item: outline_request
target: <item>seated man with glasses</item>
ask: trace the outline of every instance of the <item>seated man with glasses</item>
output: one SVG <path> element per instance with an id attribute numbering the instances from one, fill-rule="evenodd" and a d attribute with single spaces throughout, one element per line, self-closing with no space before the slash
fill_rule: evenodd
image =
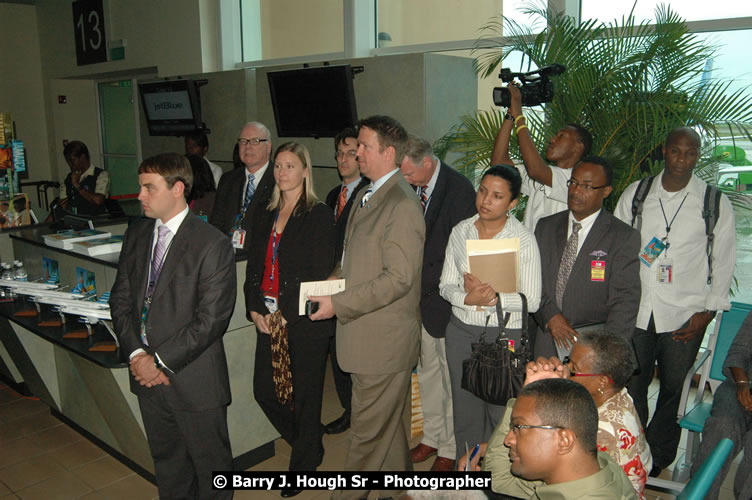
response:
<path id="1" fill-rule="evenodd" d="M 586 155 L 574 168 L 568 183 L 568 210 L 540 219 L 536 227 L 535 233 L 541 256 L 542 286 L 541 304 L 534 316 L 540 329 L 535 342 L 535 355 L 548 357 L 557 354 L 560 359 L 568 354 L 578 335 L 578 328 L 604 323 L 600 328 L 629 340 L 633 333 L 640 301 L 639 253 L 640 239 L 639 233 L 603 209 L 603 203 L 612 191 L 613 168 L 604 158 Z"/>
<path id="2" fill-rule="evenodd" d="M 216 199 L 209 222 L 231 238 L 236 251 L 246 247 L 246 237 L 251 234 L 251 224 L 253 211 L 257 206 L 265 207 L 268 203 L 274 186 L 273 169 L 268 168 L 269 159 L 272 146 L 269 129 L 263 124 L 258 122 L 249 122 L 242 129 L 237 140 L 239 148 L 239 157 L 245 168 L 234 169 L 223 174 L 217 187 Z"/>
<path id="3" fill-rule="evenodd" d="M 526 382 L 517 399 L 509 401 L 504 417 L 488 444 L 483 469 L 492 473 L 492 492 L 521 498 L 634 499 L 638 498 L 632 485 L 623 471 L 607 453 L 599 451 L 596 442 L 598 430 L 598 412 L 591 396 L 582 385 L 556 377 L 550 378 L 550 372 L 532 372 L 529 368 Z M 477 462 L 470 467 L 477 471 Z"/>
<path id="4" fill-rule="evenodd" d="M 596 443 L 598 451 L 607 453 L 625 472 L 639 498 L 643 498 L 647 475 L 652 465 L 652 457 L 638 416 L 632 400 L 625 387 L 636 367 L 636 359 L 632 346 L 622 338 L 602 332 L 587 332 L 582 334 L 572 349 L 572 353 L 561 361 L 556 358 L 539 358 L 527 366 L 526 386 L 536 380 L 564 378 L 572 380 L 585 388 L 592 398 L 597 408 L 598 419 Z M 492 452 L 490 445 L 482 444 L 477 455 L 482 456 Z M 495 473 L 496 466 L 491 458 L 483 468 Z M 464 456 L 459 467 L 464 470 L 467 460 Z M 480 470 L 474 460 L 474 470 Z M 494 435 L 499 432 L 498 427 Z"/>

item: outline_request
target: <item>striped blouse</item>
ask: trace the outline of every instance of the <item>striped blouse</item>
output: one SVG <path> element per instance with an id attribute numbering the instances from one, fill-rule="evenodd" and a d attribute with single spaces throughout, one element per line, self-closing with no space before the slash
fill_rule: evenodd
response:
<path id="1" fill-rule="evenodd" d="M 461 321 L 469 325 L 484 326 L 487 315 L 491 315 L 489 325 L 498 325 L 494 307 L 485 307 L 480 310 L 475 306 L 464 305 L 464 300 L 467 294 L 464 289 L 464 273 L 468 271 L 466 252 L 466 240 L 478 240 L 479 235 L 474 223 L 480 217 L 476 214 L 472 217 L 459 222 L 453 229 L 448 243 L 439 288 L 441 296 L 451 304 L 453 314 Z M 494 239 L 520 238 L 520 291 L 527 297 L 529 313 L 537 311 L 540 302 L 542 285 L 540 255 L 535 237 L 523 224 L 513 217 L 509 217 L 502 231 L 495 235 Z M 511 313 L 508 328 L 521 328 L 521 299 L 518 294 L 510 293 L 500 293 L 502 311 Z"/>

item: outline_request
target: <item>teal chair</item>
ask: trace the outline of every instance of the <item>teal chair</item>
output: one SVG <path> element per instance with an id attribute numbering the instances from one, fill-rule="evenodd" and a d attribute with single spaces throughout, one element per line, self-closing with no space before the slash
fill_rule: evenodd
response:
<path id="1" fill-rule="evenodd" d="M 730 310 L 719 313 L 715 323 L 715 327 L 708 339 L 707 347 L 699 356 L 685 377 L 677 419 L 680 427 L 688 431 L 686 450 L 674 468 L 671 481 L 648 477 L 647 486 L 652 489 L 671 492 L 682 491 L 688 479 L 692 461 L 700 441 L 700 436 L 705 422 L 710 415 L 712 402 L 703 402 L 704 388 L 709 384 L 712 395 L 726 378 L 722 371 L 729 348 L 748 313 L 752 310 L 752 305 L 732 301 Z M 692 380 L 696 375 L 700 375 L 698 388 L 693 398 L 690 402 L 690 389 Z"/>
<path id="2" fill-rule="evenodd" d="M 674 481 L 685 482 L 688 478 L 692 460 L 700 441 L 700 436 L 705 422 L 710 415 L 713 401 L 703 402 L 703 395 L 706 384 L 710 386 L 712 395 L 726 378 L 722 371 L 729 348 L 744 320 L 752 309 L 752 305 L 742 303 L 732 302 L 730 310 L 720 313 L 720 317 L 716 321 L 715 328 L 709 339 L 708 346 L 693 366 L 685 379 L 677 419 L 680 426 L 688 431 L 687 445 L 683 456 L 674 471 L 673 476 Z M 693 400 L 689 401 L 691 382 L 696 373 L 700 375 L 698 389 Z"/>
<path id="3" fill-rule="evenodd" d="M 677 500 L 701 500 L 704 498 L 733 448 L 733 442 L 729 439 L 725 438 L 720 441 L 711 454 L 688 483 L 677 497 Z"/>

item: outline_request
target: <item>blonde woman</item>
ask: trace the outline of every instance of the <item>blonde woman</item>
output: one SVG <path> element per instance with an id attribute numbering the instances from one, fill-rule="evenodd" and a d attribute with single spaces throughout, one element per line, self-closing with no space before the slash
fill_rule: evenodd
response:
<path id="1" fill-rule="evenodd" d="M 333 331 L 332 321 L 311 322 L 306 315 L 299 315 L 298 300 L 301 282 L 327 279 L 334 266 L 334 225 L 332 211 L 315 197 L 313 187 L 310 155 L 304 146 L 290 141 L 280 146 L 275 153 L 273 163 L 275 186 L 267 209 L 255 211 L 249 250 L 245 288 L 246 305 L 257 332 L 256 360 L 254 378 L 254 394 L 257 401 L 274 426 L 291 446 L 290 470 L 315 470 L 323 458 L 320 421 L 324 377 L 329 338 Z M 300 490 L 282 490 L 282 496 L 292 496 Z"/>

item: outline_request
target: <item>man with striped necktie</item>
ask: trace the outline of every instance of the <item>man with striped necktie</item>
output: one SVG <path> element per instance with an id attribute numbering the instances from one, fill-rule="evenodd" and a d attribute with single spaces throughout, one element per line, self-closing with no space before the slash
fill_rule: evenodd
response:
<path id="1" fill-rule="evenodd" d="M 342 182 L 331 190 L 326 197 L 326 204 L 334 211 L 335 221 L 335 261 L 339 262 L 341 258 L 347 221 L 357 193 L 365 186 L 369 185 L 369 180 L 361 176 L 360 170 L 357 159 L 357 131 L 348 127 L 339 133 L 335 138 L 335 159 Z M 352 384 L 349 373 L 343 372 L 339 366 L 336 356 L 336 336 L 332 336 L 330 342 L 330 351 L 333 376 L 337 393 L 344 412 L 340 417 L 324 426 L 324 432 L 328 434 L 337 434 L 345 431 L 350 427 L 351 399 Z"/>
<path id="2" fill-rule="evenodd" d="M 237 252 L 246 248 L 246 239 L 251 233 L 252 215 L 257 206 L 265 207 L 268 203 L 274 186 L 273 169 L 268 167 L 272 144 L 268 128 L 260 122 L 250 122 L 241 129 L 238 140 L 240 158 L 245 168 L 228 171 L 220 179 L 213 209 L 209 222 L 231 238 Z"/>
<path id="3" fill-rule="evenodd" d="M 412 463 L 419 463 L 437 454 L 431 470 L 438 471 L 453 470 L 456 452 L 453 424 L 452 399 L 444 338 L 451 311 L 451 305 L 439 295 L 438 289 L 448 241 L 453 227 L 459 222 L 475 214 L 475 191 L 469 180 L 435 156 L 429 142 L 424 139 L 410 135 L 408 139 L 407 150 L 401 164 L 402 175 L 411 185 L 415 186 L 423 209 L 426 229 L 421 281 L 421 308 L 422 324 L 420 361 L 417 368 L 424 421 L 423 437 L 420 444 L 411 450 Z"/>
<path id="4" fill-rule="evenodd" d="M 231 470 L 233 465 L 226 416 L 231 397 L 227 364 L 222 339 L 233 311 L 236 292 L 235 260 L 230 242 L 215 228 L 189 212 L 185 197 L 190 191 L 193 180 L 191 167 L 186 158 L 176 153 L 166 153 L 145 160 L 139 167 L 139 195 L 146 217 L 133 221 L 126 231 L 116 277 L 109 301 L 116 333 L 124 356 L 130 360 L 131 390 L 137 397 L 147 438 L 154 463 L 160 498 L 232 498 L 232 491 L 212 491 L 211 473 L 215 470 Z"/>

